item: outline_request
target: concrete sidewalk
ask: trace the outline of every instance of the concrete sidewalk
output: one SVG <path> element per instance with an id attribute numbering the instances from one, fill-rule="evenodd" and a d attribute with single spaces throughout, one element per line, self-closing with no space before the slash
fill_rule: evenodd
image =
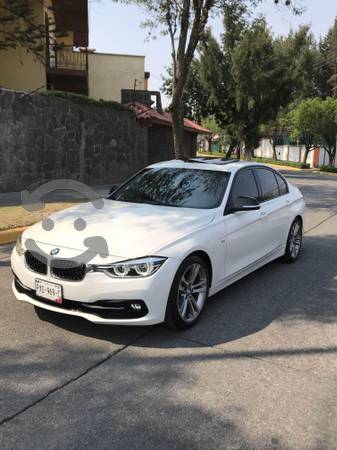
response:
<path id="1" fill-rule="evenodd" d="M 84 201 L 86 200 L 81 194 L 73 191 L 63 190 L 59 190 L 46 195 L 43 199 L 46 203 L 57 202 L 67 202 L 83 200 Z M 22 204 L 21 197 L 21 190 L 20 192 L 16 192 L 0 193 L 0 207 L 5 206 L 18 206 Z M 90 187 L 96 191 L 98 197 L 105 197 L 109 192 L 111 185 L 95 185 Z"/>

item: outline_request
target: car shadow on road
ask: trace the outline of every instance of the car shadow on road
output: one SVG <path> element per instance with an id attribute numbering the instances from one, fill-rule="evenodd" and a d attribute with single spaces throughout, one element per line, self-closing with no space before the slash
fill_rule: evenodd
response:
<path id="1" fill-rule="evenodd" d="M 239 339 L 261 331 L 276 320 L 288 325 L 300 320 L 327 323 L 337 322 L 337 266 L 336 262 L 337 248 L 337 237 L 332 235 L 314 237 L 305 237 L 301 256 L 295 264 L 286 264 L 278 260 L 269 264 L 232 285 L 210 298 L 201 318 L 195 326 L 185 332 L 172 332 L 180 338 L 178 346 L 190 346 L 190 340 L 199 345 L 217 345 Z M 155 330 L 162 331 L 163 338 L 158 341 L 154 338 L 150 346 L 171 347 L 170 332 L 162 325 L 143 328 L 139 327 L 135 328 L 95 325 L 83 319 L 54 313 L 36 308 L 39 318 L 56 326 L 85 336 L 117 343 L 129 333 L 141 334 Z M 143 345 L 140 340 L 136 345 Z"/>

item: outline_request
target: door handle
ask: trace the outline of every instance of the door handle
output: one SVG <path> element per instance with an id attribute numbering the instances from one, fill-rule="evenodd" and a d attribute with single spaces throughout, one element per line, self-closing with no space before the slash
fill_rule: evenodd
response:
<path id="1" fill-rule="evenodd" d="M 260 218 L 262 218 L 266 216 L 267 215 L 265 211 L 262 211 L 260 214 Z"/>

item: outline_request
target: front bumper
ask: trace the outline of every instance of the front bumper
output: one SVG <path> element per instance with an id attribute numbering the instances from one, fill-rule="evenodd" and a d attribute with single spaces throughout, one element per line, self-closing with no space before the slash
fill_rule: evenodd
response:
<path id="1" fill-rule="evenodd" d="M 82 317 L 94 323 L 122 325 L 149 325 L 164 322 L 167 302 L 173 279 L 179 264 L 177 260 L 171 258 L 167 259 L 162 267 L 154 275 L 145 278 L 129 279 L 114 279 L 103 273 L 87 273 L 83 281 L 75 282 L 56 279 L 49 275 L 44 275 L 34 272 L 27 267 L 24 257 L 18 255 L 14 248 L 11 259 L 12 269 L 14 274 L 13 291 L 17 299 L 51 311 Z M 61 305 L 37 297 L 35 293 L 35 282 L 36 278 L 62 285 L 64 301 Z M 142 306 L 137 312 L 131 307 L 135 302 Z"/>

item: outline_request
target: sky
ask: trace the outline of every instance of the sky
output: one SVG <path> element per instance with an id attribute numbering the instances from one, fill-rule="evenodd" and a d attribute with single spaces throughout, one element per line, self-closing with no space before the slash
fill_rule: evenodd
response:
<path id="1" fill-rule="evenodd" d="M 99 52 L 128 54 L 145 55 L 145 70 L 151 73 L 149 89 L 154 90 L 159 90 L 162 83 L 162 75 L 166 74 L 166 69 L 170 64 L 170 45 L 168 37 L 157 34 L 156 40 L 147 40 L 147 30 L 141 27 L 141 23 L 147 18 L 146 13 L 138 7 L 117 3 L 112 0 L 89 0 L 89 46 Z M 296 30 L 301 24 L 310 24 L 317 39 L 325 34 L 332 25 L 337 14 L 337 0 L 296 0 L 297 5 L 305 7 L 305 12 L 299 17 L 293 15 L 287 8 L 275 6 L 274 0 L 263 0 L 254 14 L 262 14 L 266 16 L 267 21 L 275 36 L 287 34 L 291 29 Z M 219 37 L 222 32 L 221 19 L 213 18 L 209 24 L 212 28 L 215 35 Z M 168 100 L 164 99 L 164 105 Z"/>

